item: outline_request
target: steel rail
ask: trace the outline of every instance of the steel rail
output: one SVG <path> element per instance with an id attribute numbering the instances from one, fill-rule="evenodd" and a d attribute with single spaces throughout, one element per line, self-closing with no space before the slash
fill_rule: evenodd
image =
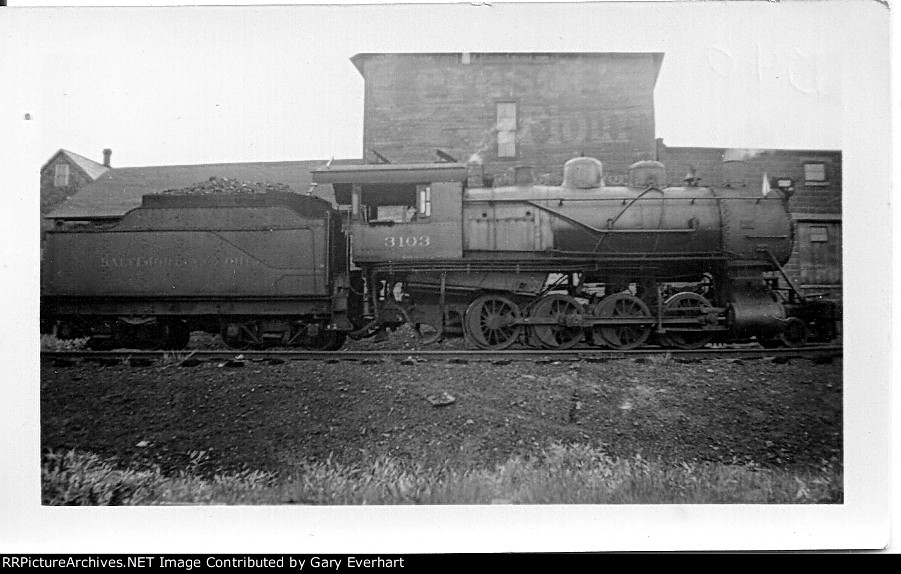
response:
<path id="1" fill-rule="evenodd" d="M 239 358 L 250 361 L 272 359 L 295 360 L 380 360 L 391 359 L 404 360 L 409 358 L 478 361 L 523 360 L 544 361 L 613 360 L 664 357 L 676 359 L 712 359 L 735 358 L 739 359 L 788 358 L 842 357 L 843 349 L 840 345 L 811 346 L 767 349 L 757 347 L 725 348 L 707 348 L 691 350 L 650 348 L 621 351 L 605 349 L 573 349 L 561 351 L 528 349 L 509 349 L 501 351 L 479 350 L 384 350 L 352 351 L 248 350 L 244 351 L 231 349 L 213 350 L 156 351 L 138 350 L 90 351 L 85 350 L 65 351 L 41 351 L 41 359 L 170 359 L 176 362 L 182 362 L 188 359 L 205 360 L 234 360 Z"/>

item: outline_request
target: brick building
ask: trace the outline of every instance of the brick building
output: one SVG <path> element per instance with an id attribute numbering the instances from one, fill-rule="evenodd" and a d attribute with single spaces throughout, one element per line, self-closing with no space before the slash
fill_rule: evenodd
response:
<path id="1" fill-rule="evenodd" d="M 807 150 L 745 150 L 720 148 L 670 147 L 658 140 L 658 160 L 665 164 L 670 185 L 681 185 L 689 171 L 700 178 L 700 185 L 740 187 L 748 188 L 750 192 L 762 191 L 765 183 L 773 189 L 790 182 L 794 193 L 788 203 L 795 225 L 795 239 L 793 255 L 785 269 L 804 293 L 826 293 L 831 298 L 842 300 L 842 228 L 841 224 L 842 156 L 841 151 Z"/>
<path id="2" fill-rule="evenodd" d="M 422 53 L 418 54 L 358 54 L 351 59 L 365 80 L 363 153 L 368 161 L 375 161 L 378 154 L 395 163 L 434 161 L 437 148 L 460 161 L 482 163 L 486 173 L 508 181 L 516 164 L 530 164 L 541 181 L 559 182 L 565 161 L 581 154 L 603 159 L 609 184 L 624 180 L 631 163 L 656 158 L 653 92 L 664 54 L 658 53 Z"/>

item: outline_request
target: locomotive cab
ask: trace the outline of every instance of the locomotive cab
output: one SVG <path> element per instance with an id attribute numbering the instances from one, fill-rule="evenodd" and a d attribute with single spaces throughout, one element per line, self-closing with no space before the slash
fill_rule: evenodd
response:
<path id="1" fill-rule="evenodd" d="M 459 258 L 463 255 L 463 241 L 461 232 L 463 184 L 467 176 L 466 165 L 453 163 L 408 165 L 390 164 L 328 167 L 315 170 L 312 175 L 314 183 L 331 183 L 335 192 L 336 201 L 348 214 L 353 260 L 359 263 L 371 263 Z"/>

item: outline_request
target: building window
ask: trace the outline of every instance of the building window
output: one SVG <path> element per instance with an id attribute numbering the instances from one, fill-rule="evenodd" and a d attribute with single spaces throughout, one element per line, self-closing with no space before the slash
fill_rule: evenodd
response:
<path id="1" fill-rule="evenodd" d="M 499 102 L 497 105 L 497 124 L 496 122 L 497 132 L 498 158 L 516 158 L 516 139 L 517 111 L 515 102 Z"/>
<path id="2" fill-rule="evenodd" d="M 804 176 L 806 185 L 819 186 L 828 185 L 826 166 L 824 163 L 804 163 Z"/>
<path id="3" fill-rule="evenodd" d="M 64 187 L 68 186 L 69 174 L 69 168 L 68 164 L 57 164 L 55 167 L 55 172 L 54 187 Z"/>
<path id="4" fill-rule="evenodd" d="M 823 226 L 810 226 L 810 242 L 828 242 L 828 232 L 827 227 Z"/>

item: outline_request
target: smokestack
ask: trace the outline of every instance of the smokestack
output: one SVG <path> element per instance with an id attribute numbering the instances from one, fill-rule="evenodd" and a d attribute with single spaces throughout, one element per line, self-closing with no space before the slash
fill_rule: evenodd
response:
<path id="1" fill-rule="evenodd" d="M 104 155 L 103 165 L 109 168 L 110 167 L 111 167 L 110 161 L 112 152 L 112 150 L 108 148 L 103 150 L 103 157 Z"/>

